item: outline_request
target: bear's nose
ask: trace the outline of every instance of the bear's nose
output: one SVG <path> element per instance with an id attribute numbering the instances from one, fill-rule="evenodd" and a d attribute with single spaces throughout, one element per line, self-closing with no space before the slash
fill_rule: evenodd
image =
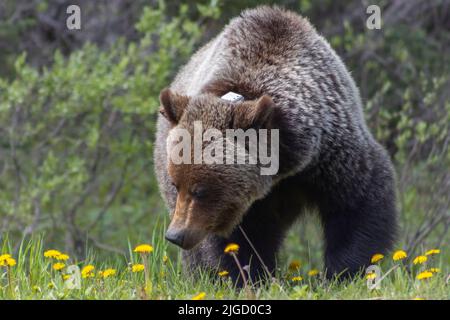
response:
<path id="1" fill-rule="evenodd" d="M 167 240 L 178 246 L 183 247 L 184 237 L 185 237 L 185 233 L 183 230 L 175 229 L 171 229 L 169 228 L 166 233 L 165 236 L 166 240 Z"/>

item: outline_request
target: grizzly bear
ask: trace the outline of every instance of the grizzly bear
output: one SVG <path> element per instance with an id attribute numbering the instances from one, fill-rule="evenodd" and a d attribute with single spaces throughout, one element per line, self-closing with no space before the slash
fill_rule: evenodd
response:
<path id="1" fill-rule="evenodd" d="M 365 123 L 359 91 L 343 63 L 324 38 L 320 36 L 308 21 L 295 13 L 276 7 L 263 6 L 245 11 L 231 21 L 220 34 L 200 49 L 182 69 L 171 85 L 160 93 L 161 113 L 158 119 L 155 149 L 155 169 L 162 194 L 170 211 L 171 221 L 166 234 L 166 239 L 182 248 L 184 261 L 188 270 L 203 268 L 228 271 L 236 282 L 242 284 L 239 271 L 232 257 L 223 252 L 228 243 L 239 244 L 238 260 L 246 269 L 252 281 L 257 281 L 275 270 L 277 253 L 288 229 L 304 211 L 319 213 L 325 241 L 324 263 L 326 276 L 330 278 L 336 275 L 351 277 L 368 265 L 373 254 L 386 252 L 392 247 L 396 231 L 395 183 L 393 166 L 386 151 L 376 142 Z M 193 134 L 195 121 L 200 121 L 204 130 L 211 128 L 224 132 L 229 129 L 278 129 L 278 171 L 272 175 L 261 175 L 261 162 L 238 164 L 173 163 L 169 158 L 171 144 L 168 139 L 172 130 L 181 128 Z M 243 98 L 233 101 L 222 97 L 230 92 Z M 209 142 L 203 142 L 200 148 L 205 148 Z"/>

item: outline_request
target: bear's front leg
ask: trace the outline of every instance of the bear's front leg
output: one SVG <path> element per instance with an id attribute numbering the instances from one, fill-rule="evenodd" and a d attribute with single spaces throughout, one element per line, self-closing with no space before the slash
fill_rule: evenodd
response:
<path id="1" fill-rule="evenodd" d="M 370 263 L 371 257 L 375 254 L 379 253 L 384 254 L 392 248 L 396 229 L 395 207 L 392 200 L 384 198 L 368 197 L 362 201 L 363 205 L 331 210 L 325 214 L 322 214 L 326 245 L 325 252 L 325 261 L 326 275 L 328 279 L 338 276 L 342 279 L 351 277 L 364 270 Z"/>
<path id="2" fill-rule="evenodd" d="M 227 271 L 233 282 L 238 287 L 243 287 L 244 283 L 239 267 L 231 254 L 225 254 L 224 250 L 229 243 L 235 243 L 239 245 L 239 249 L 236 255 L 240 266 L 243 270 L 245 277 L 250 284 L 255 284 L 262 280 L 271 277 L 275 266 L 275 257 L 265 254 L 262 259 L 264 266 L 238 229 L 230 237 L 226 238 L 215 236 L 210 236 L 201 244 L 197 247 L 189 251 L 183 251 L 183 256 L 188 271 L 195 275 L 200 268 L 206 271 L 211 271 L 213 275 L 219 277 L 218 273 L 222 271 Z M 269 276 L 267 275 L 266 268 L 269 270 Z M 258 252 L 263 248 L 259 248 Z"/>
<path id="3" fill-rule="evenodd" d="M 235 261 L 231 255 L 223 253 L 225 248 L 229 243 L 235 243 L 239 245 L 239 249 L 237 256 L 240 266 L 246 269 L 246 277 L 254 284 L 264 279 L 270 278 L 273 274 L 276 264 L 276 255 L 279 249 L 287 229 L 292 223 L 296 216 L 295 214 L 283 214 L 283 210 L 288 209 L 294 212 L 298 212 L 295 207 L 286 197 L 286 191 L 277 186 L 266 198 L 255 202 L 245 215 L 240 225 L 255 248 L 253 249 L 238 226 L 237 226 L 230 236 L 226 238 L 213 235 L 209 236 L 197 247 L 189 251 L 184 251 L 183 255 L 187 264 L 188 269 L 193 271 L 200 267 L 211 269 L 217 272 L 223 271 L 227 271 L 235 283 L 239 286 L 243 286 L 243 281 Z M 280 194 L 284 194 L 283 202 L 280 202 Z M 259 253 L 260 259 L 256 254 L 255 249 Z M 270 274 L 270 276 L 267 275 L 267 269 Z"/>

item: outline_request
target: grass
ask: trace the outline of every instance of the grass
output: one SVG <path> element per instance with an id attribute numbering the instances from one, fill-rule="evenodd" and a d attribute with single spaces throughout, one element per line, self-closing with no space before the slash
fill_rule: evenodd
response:
<path id="1" fill-rule="evenodd" d="M 134 245 L 129 244 L 129 252 L 126 256 L 114 255 L 107 259 L 99 259 L 94 251 L 89 251 L 84 262 L 71 259 L 64 261 L 66 267 L 58 272 L 51 267 L 57 261 L 53 258 L 44 257 L 44 251 L 58 248 L 43 248 L 43 237 L 34 237 L 21 243 L 14 257 L 18 264 L 12 267 L 0 266 L 0 299 L 191 299 L 204 291 L 204 299 L 245 299 L 249 297 L 256 299 L 413 299 L 417 298 L 430 299 L 449 299 L 449 284 L 446 284 L 447 270 L 442 253 L 428 257 L 428 261 L 421 265 L 415 265 L 405 260 L 395 263 L 391 257 L 385 257 L 379 264 L 384 273 L 397 265 L 382 281 L 379 289 L 369 290 L 364 276 L 349 282 L 325 281 L 321 275 L 308 276 L 309 268 L 302 267 L 290 272 L 288 266 L 281 266 L 277 273 L 276 280 L 271 283 L 255 288 L 252 292 L 236 290 L 230 279 L 200 272 L 196 279 L 190 278 L 183 274 L 180 254 L 173 255 L 169 258 L 165 258 L 169 249 L 161 231 L 155 229 L 152 245 L 154 250 L 148 254 L 141 254 L 133 252 Z M 80 289 L 69 289 L 63 275 L 67 273 L 67 266 L 76 264 L 80 269 L 89 264 L 95 265 L 93 277 L 81 278 Z M 433 267 L 442 269 L 440 273 L 434 273 L 430 279 L 416 280 L 417 273 Z M 144 263 L 144 257 L 148 266 L 147 281 L 145 271 L 131 272 L 131 265 Z M 3 239 L 0 254 L 12 253 L 11 244 L 8 239 Z M 105 278 L 100 276 L 98 272 L 109 268 L 116 270 L 115 274 Z M 303 277 L 301 281 L 292 281 L 292 277 Z"/>

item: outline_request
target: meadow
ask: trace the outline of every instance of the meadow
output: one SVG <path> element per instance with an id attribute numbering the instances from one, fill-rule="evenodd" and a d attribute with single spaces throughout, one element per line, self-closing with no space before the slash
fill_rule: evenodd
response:
<path id="1" fill-rule="evenodd" d="M 78 1 L 81 12 L 81 30 L 68 30 L 66 23 L 69 0 L 53 1 L 1 0 L 0 8 L 0 299 L 291 299 L 449 299 L 450 231 L 450 60 L 450 0 L 428 1 L 417 0 L 377 1 L 383 22 L 379 30 L 367 29 L 366 1 L 302 0 L 208 0 L 190 1 L 140 0 Z M 343 60 L 360 90 L 366 122 L 377 141 L 385 147 L 393 162 L 397 176 L 397 197 L 399 232 L 394 250 L 376 263 L 385 275 L 378 289 L 368 289 L 365 273 L 349 283 L 323 280 L 323 244 L 320 223 L 313 214 L 301 218 L 289 232 L 280 253 L 275 278 L 260 286 L 237 291 L 223 269 L 222 275 L 202 273 L 191 277 L 183 273 L 183 264 L 179 250 L 165 241 L 164 234 L 168 221 L 168 212 L 160 195 L 154 171 L 153 154 L 160 91 L 171 83 L 176 74 L 196 50 L 213 38 L 229 21 L 243 10 L 263 3 L 280 5 L 307 17 Z M 72 264 L 81 272 L 79 289 L 69 289 L 72 278 L 67 275 Z M 153 251 L 144 254 L 133 251 L 140 244 L 151 244 Z M 408 257 L 394 260 L 393 255 L 401 249 Z"/>
<path id="2" fill-rule="evenodd" d="M 246 288 L 237 289 L 228 276 L 226 269 L 214 274 L 198 271 L 194 276 L 188 276 L 184 273 L 180 254 L 169 254 L 168 244 L 163 237 L 163 228 L 156 228 L 150 243 L 134 244 L 128 243 L 129 249 L 127 255 L 109 254 L 109 259 L 100 259 L 95 251 L 87 250 L 85 259 L 78 260 L 54 248 L 45 248 L 42 237 L 34 237 L 21 243 L 15 256 L 8 253 L 12 251 L 11 243 L 6 239 L 2 242 L 0 261 L 0 299 L 128 299 L 139 300 L 156 299 L 211 300 L 246 299 L 411 299 L 415 300 L 436 299 L 448 299 L 450 295 L 447 253 L 436 248 L 425 251 L 416 257 L 410 257 L 404 250 L 398 250 L 387 256 L 374 255 L 373 264 L 380 267 L 382 274 L 369 273 L 363 274 L 351 281 L 324 280 L 322 270 L 312 267 L 309 261 L 294 259 L 285 261 L 279 265 L 275 277 L 262 284 L 247 284 Z M 368 287 L 368 278 L 375 282 L 378 277 L 382 278 L 378 287 Z M 78 278 L 72 269 L 74 264 L 79 271 Z"/>

